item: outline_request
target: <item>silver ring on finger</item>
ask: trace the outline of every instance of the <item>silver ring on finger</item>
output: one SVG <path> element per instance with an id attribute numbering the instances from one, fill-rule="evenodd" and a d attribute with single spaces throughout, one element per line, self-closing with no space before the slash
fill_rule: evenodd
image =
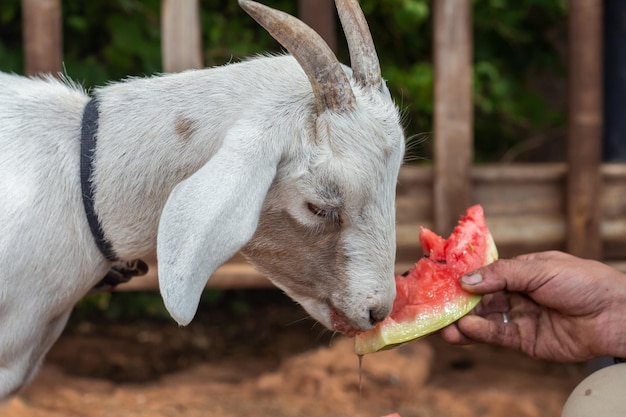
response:
<path id="1" fill-rule="evenodd" d="M 508 314 L 506 312 L 502 312 L 502 319 L 504 324 L 510 323 L 509 322 L 510 320 Z"/>

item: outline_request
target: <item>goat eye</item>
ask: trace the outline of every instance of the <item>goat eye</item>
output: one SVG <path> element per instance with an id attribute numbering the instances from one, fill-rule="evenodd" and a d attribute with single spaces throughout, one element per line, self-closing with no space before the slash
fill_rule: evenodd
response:
<path id="1" fill-rule="evenodd" d="M 324 217 L 324 218 L 328 216 L 328 212 L 325 210 L 312 203 L 308 203 L 307 206 L 310 212 L 319 217 Z"/>
<path id="2" fill-rule="evenodd" d="M 316 216 L 326 221 L 327 222 L 336 226 L 342 226 L 342 221 L 341 216 L 339 210 L 335 209 L 324 209 L 312 203 L 307 203 L 307 207 L 310 212 Z"/>

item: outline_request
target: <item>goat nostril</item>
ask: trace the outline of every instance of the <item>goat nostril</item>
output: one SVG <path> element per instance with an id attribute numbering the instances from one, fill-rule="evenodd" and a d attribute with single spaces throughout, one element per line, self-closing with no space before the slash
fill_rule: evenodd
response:
<path id="1" fill-rule="evenodd" d="M 376 308 L 370 309 L 369 314 L 369 318 L 370 322 L 372 325 L 376 325 L 378 323 L 383 321 L 387 316 L 389 312 L 387 308 Z"/>

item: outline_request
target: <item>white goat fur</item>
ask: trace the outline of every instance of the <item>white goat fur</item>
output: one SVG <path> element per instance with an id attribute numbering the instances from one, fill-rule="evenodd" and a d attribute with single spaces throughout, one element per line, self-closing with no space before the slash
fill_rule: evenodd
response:
<path id="1" fill-rule="evenodd" d="M 405 145 L 398 112 L 386 88 L 364 88 L 353 81 L 350 69 L 345 67 L 357 102 L 353 111 L 316 113 L 311 85 L 296 60 L 289 55 L 257 58 L 220 67 L 125 81 L 94 90 L 101 103 L 94 175 L 96 213 L 118 256 L 124 260 L 139 258 L 157 250 L 161 293 L 172 316 L 183 326 L 193 319 L 201 293 L 211 273 L 240 249 L 260 270 L 325 326 L 343 331 L 372 328 L 371 312 L 382 318 L 389 312 L 395 295 L 393 272 L 395 252 L 395 184 Z M 74 304 L 104 276 L 112 264 L 100 254 L 89 228 L 82 203 L 79 170 L 81 117 L 89 97 L 78 86 L 51 78 L 33 79 L 0 73 L 0 327 L 0 398 L 11 395 L 29 380 L 60 333 Z M 308 209 L 309 202 L 331 213 L 327 218 L 317 216 Z"/>

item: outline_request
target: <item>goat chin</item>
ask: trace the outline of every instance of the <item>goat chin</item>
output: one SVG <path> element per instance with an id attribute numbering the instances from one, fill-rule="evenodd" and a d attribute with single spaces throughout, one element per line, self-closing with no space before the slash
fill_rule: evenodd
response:
<path id="1" fill-rule="evenodd" d="M 369 33 L 351 33 L 348 39 L 354 69 L 340 65 L 327 49 L 320 58 L 309 40 L 316 35 L 292 20 L 276 19 L 275 12 L 242 0 L 247 10 L 296 55 L 264 56 L 220 67 L 126 80 L 93 90 L 98 103 L 96 144 L 89 183 L 93 190 L 93 205 L 102 233 L 121 262 L 136 259 L 157 251 L 160 292 L 172 317 L 183 326 L 193 319 L 206 282 L 214 271 L 241 249 L 258 268 L 325 326 L 348 334 L 369 328 L 389 312 L 394 298 L 393 271 L 395 251 L 395 187 L 405 145 L 399 114 L 382 79 Z M 0 73 L 0 313 L 0 397 L 12 394 L 30 378 L 61 331 L 73 305 L 93 287 L 113 265 L 98 249 L 86 218 L 80 179 L 80 141 L 83 112 L 90 97 L 73 82 L 50 77 L 30 78 Z M 339 0 L 341 24 L 364 28 L 364 19 L 355 0 Z M 290 26 L 276 31 L 276 22 Z M 298 41 L 283 38 L 290 32 Z M 353 43 L 365 42 L 366 49 Z"/>

